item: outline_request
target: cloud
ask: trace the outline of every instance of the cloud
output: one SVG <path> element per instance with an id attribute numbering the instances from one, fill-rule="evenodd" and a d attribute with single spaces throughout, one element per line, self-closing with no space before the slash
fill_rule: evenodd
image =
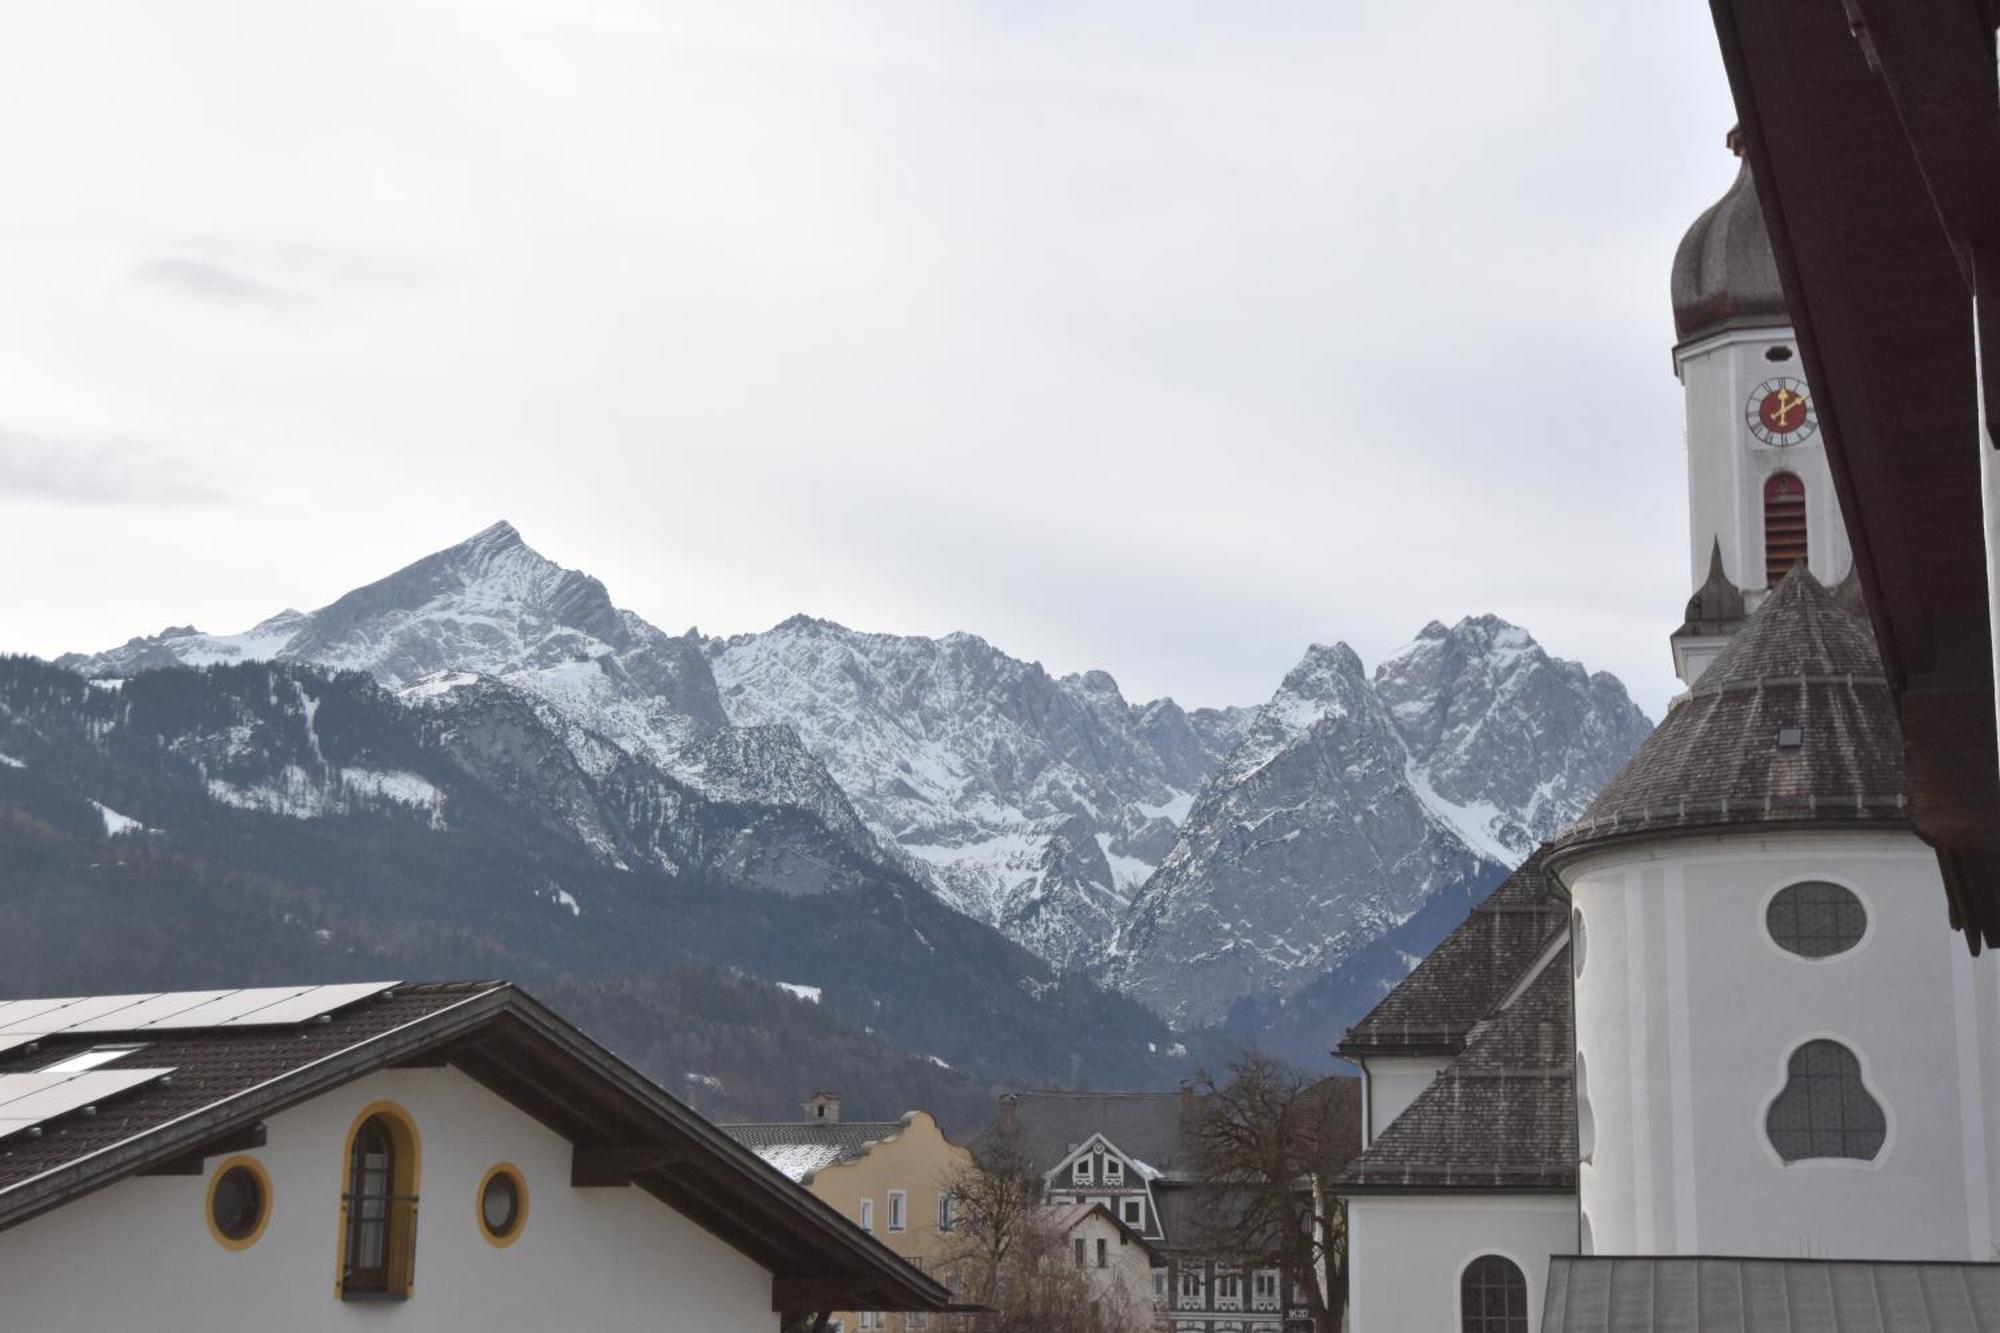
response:
<path id="1" fill-rule="evenodd" d="M 133 440 L 51 436 L 0 428 L 0 498 L 36 500 L 78 506 L 199 506 L 227 502 L 231 495 L 195 473 L 181 456 L 158 445 Z"/>
<path id="2" fill-rule="evenodd" d="M 195 300 L 217 305 L 262 307 L 271 309 L 292 307 L 303 303 L 304 297 L 215 263 L 184 257 L 171 257 L 151 260 L 139 266 L 131 276 L 134 284 L 160 288 Z"/>

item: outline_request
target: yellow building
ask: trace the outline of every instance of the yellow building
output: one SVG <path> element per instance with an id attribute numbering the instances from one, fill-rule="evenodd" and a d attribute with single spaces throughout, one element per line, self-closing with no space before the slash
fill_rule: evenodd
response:
<path id="1" fill-rule="evenodd" d="M 952 1224 L 949 1184 L 972 1161 L 970 1151 L 946 1138 L 929 1113 L 914 1109 L 896 1121 L 842 1122 L 838 1095 L 822 1090 L 805 1103 L 803 1121 L 725 1125 L 724 1131 L 917 1267 L 930 1273 L 944 1250 Z M 847 1310 L 834 1314 L 828 1333 L 925 1333 L 925 1315 Z"/>

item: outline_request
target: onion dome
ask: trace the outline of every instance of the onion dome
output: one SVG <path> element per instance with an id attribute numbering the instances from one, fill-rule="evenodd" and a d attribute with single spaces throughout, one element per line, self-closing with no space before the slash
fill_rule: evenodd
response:
<path id="1" fill-rule="evenodd" d="M 1733 327 L 1787 327 L 1791 321 L 1746 157 L 1730 190 L 1694 222 L 1678 246 L 1671 273 L 1671 295 L 1678 341 L 1684 343 Z M 1740 153 L 1738 136 L 1732 131 L 1730 143 Z"/>
<path id="2" fill-rule="evenodd" d="M 1799 564 L 1781 582 L 1584 814 L 1554 839 L 1552 856 L 1558 861 L 1605 843 L 1748 828 L 1908 827 L 1909 813 L 1903 745 L 1893 700 L 1873 639 L 1864 625 Z"/>

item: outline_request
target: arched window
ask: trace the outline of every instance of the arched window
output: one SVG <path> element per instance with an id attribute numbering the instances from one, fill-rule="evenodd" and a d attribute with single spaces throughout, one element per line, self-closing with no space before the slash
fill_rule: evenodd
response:
<path id="1" fill-rule="evenodd" d="M 406 1297 L 412 1286 L 417 1202 L 418 1143 L 410 1120 L 397 1109 L 381 1103 L 366 1110 L 349 1133 L 342 1200 L 342 1299 L 377 1296 Z"/>
<path id="2" fill-rule="evenodd" d="M 1853 1052 L 1837 1041 L 1818 1039 L 1804 1042 L 1789 1056 L 1787 1083 L 1766 1114 L 1766 1134 L 1785 1163 L 1817 1158 L 1874 1159 L 1886 1141 L 1886 1118 L 1883 1109 L 1863 1084 L 1859 1061 Z"/>
<path id="3" fill-rule="evenodd" d="M 1504 1256 L 1490 1254 L 1479 1257 L 1466 1267 L 1461 1279 L 1461 1325 L 1463 1333 L 1528 1333 L 1528 1307 L 1526 1282 L 1520 1268 Z"/>
<path id="4" fill-rule="evenodd" d="M 1808 560 L 1808 540 L 1805 485 L 1799 477 L 1789 472 L 1776 472 L 1768 478 L 1764 487 L 1764 530 L 1768 586 L 1775 587 L 1793 566 Z"/>

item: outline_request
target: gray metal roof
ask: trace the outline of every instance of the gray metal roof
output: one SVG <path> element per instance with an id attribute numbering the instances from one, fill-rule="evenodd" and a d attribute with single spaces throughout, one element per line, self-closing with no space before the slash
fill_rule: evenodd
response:
<path id="1" fill-rule="evenodd" d="M 1696 1257 L 1552 1257 L 1543 1312 L 1541 1333 L 1886 1333 L 1986 1333 L 2000 1328 L 2000 1264 Z"/>
<path id="2" fill-rule="evenodd" d="M 1551 843 L 1556 863 L 1585 847 L 1637 837 L 1775 825 L 1908 827 L 1909 808 L 1902 738 L 1893 700 L 1872 637 L 1802 565 L 1787 575 L 1583 815 Z"/>
<path id="3" fill-rule="evenodd" d="M 1013 1114 L 1018 1145 L 1037 1172 L 1045 1172 L 1058 1164 L 1076 1147 L 1100 1132 L 1125 1155 L 1163 1173 L 1171 1173 L 1191 1156 L 1188 1135 L 1194 1126 L 1198 1102 L 1179 1093 L 1125 1092 L 1030 1092 L 1018 1093 Z"/>
<path id="4" fill-rule="evenodd" d="M 1462 1049 L 1467 1034 L 1503 998 L 1566 922 L 1569 906 L 1544 869 L 1546 848 L 1538 849 L 1372 1010 L 1344 1034 L 1336 1053 L 1348 1057 L 1405 1052 L 1455 1052 Z"/>
<path id="5" fill-rule="evenodd" d="M 1729 191 L 1694 222 L 1680 243 L 1672 266 L 1670 290 L 1678 339 L 1684 343 L 1732 327 L 1784 327 L 1791 324 L 1773 252 L 1763 221 L 1749 164 L 1745 159 Z"/>

